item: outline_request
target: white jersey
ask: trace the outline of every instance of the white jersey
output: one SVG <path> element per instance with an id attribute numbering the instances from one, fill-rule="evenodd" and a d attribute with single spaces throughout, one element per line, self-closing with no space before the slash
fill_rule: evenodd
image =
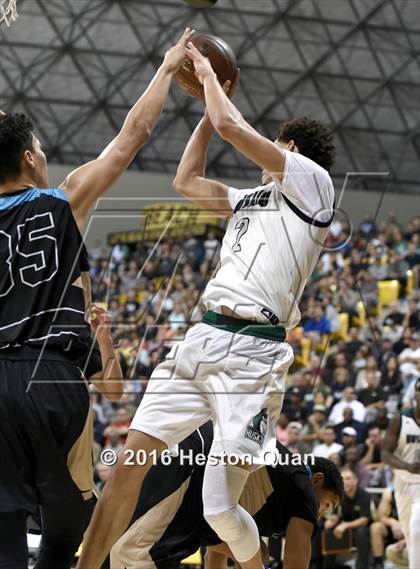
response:
<path id="1" fill-rule="evenodd" d="M 220 257 L 220 268 L 208 284 L 202 298 L 206 308 L 217 311 L 218 307 L 225 306 L 233 310 L 242 317 L 265 323 L 280 324 L 289 329 L 297 325 L 300 319 L 298 304 L 305 286 L 315 267 L 332 220 L 334 204 L 334 191 L 331 179 L 327 171 L 305 156 L 285 150 L 286 159 L 283 180 L 272 174 L 273 182 L 250 190 L 229 189 L 229 200 L 233 210 L 223 241 Z"/>
<path id="2" fill-rule="evenodd" d="M 395 455 L 402 460 L 408 463 L 420 462 L 420 427 L 412 416 L 401 415 L 401 425 L 398 443 Z M 405 470 L 398 469 L 394 471 L 396 476 L 402 481 L 420 484 L 420 474 L 413 474 Z"/>

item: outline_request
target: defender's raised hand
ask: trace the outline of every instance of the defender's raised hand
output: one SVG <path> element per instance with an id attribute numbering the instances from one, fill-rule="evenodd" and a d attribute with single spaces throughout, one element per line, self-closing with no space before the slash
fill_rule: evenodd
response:
<path id="1" fill-rule="evenodd" d="M 181 66 L 185 59 L 187 55 L 186 50 L 186 46 L 189 43 L 196 30 L 188 28 L 187 27 L 183 34 L 175 46 L 172 47 L 166 52 L 163 65 L 165 66 L 167 70 L 171 72 L 175 72 Z"/>
<path id="2" fill-rule="evenodd" d="M 199 50 L 194 46 L 192 42 L 189 42 L 187 46 L 186 51 L 187 56 L 191 59 L 194 65 L 195 74 L 202 85 L 206 76 L 215 75 L 215 71 L 213 69 L 209 59 L 201 54 Z"/>

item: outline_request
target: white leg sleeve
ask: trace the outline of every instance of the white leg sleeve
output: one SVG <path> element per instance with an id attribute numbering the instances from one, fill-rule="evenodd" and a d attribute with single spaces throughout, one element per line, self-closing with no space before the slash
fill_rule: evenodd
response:
<path id="1" fill-rule="evenodd" d="M 237 466 L 218 463 L 217 465 L 208 464 L 205 471 L 203 489 L 204 516 L 206 520 L 222 541 L 227 543 L 238 562 L 245 562 L 255 556 L 261 546 L 257 527 L 251 515 L 239 505 L 239 500 L 250 472 Z"/>

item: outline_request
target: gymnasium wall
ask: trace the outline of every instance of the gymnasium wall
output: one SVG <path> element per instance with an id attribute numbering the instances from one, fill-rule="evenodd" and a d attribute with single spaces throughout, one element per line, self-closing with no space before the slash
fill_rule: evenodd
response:
<path id="1" fill-rule="evenodd" d="M 131 230 L 138 230 L 140 226 L 139 217 L 139 211 L 146 205 L 163 201 L 183 201 L 170 186 L 174 176 L 147 172 L 128 171 L 119 182 L 109 193 L 106 198 L 101 200 L 93 214 L 86 236 L 86 240 L 88 247 L 93 245 L 98 240 L 105 244 L 109 233 Z M 356 227 L 365 216 L 369 214 L 374 215 L 379 206 L 378 221 L 387 218 L 390 212 L 394 212 L 401 223 L 406 223 L 419 212 L 418 196 L 398 194 L 376 192 L 372 191 L 352 190 L 350 182 L 345 190 L 340 206 L 346 213 L 352 224 Z M 50 185 L 58 185 L 74 167 L 59 165 L 50 165 Z M 248 180 L 221 180 L 228 184 L 242 188 L 252 187 Z M 339 198 L 342 182 L 336 185 L 337 199 Z M 260 183 L 257 179 L 253 187 Z"/>

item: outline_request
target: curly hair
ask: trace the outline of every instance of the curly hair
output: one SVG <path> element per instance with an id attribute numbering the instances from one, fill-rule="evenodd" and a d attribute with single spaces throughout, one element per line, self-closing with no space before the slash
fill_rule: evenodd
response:
<path id="1" fill-rule="evenodd" d="M 287 143 L 291 140 L 295 142 L 301 154 L 309 158 L 328 171 L 332 168 L 335 160 L 335 147 L 333 143 L 333 135 L 329 128 L 317 121 L 304 117 L 294 119 L 286 122 L 281 125 L 278 131 L 278 140 Z"/>
<path id="2" fill-rule="evenodd" d="M 324 476 L 323 488 L 335 492 L 339 497 L 340 503 L 342 502 L 344 495 L 344 486 L 342 476 L 338 468 L 331 460 L 322 457 L 314 456 L 314 464 L 311 468 L 313 473 L 322 473 Z"/>
<path id="3" fill-rule="evenodd" d="M 21 173 L 21 159 L 24 151 L 33 149 L 33 123 L 23 114 L 14 113 L 16 114 L 7 114 L 0 117 L 0 183 L 4 183 L 11 180 L 18 178 Z"/>

